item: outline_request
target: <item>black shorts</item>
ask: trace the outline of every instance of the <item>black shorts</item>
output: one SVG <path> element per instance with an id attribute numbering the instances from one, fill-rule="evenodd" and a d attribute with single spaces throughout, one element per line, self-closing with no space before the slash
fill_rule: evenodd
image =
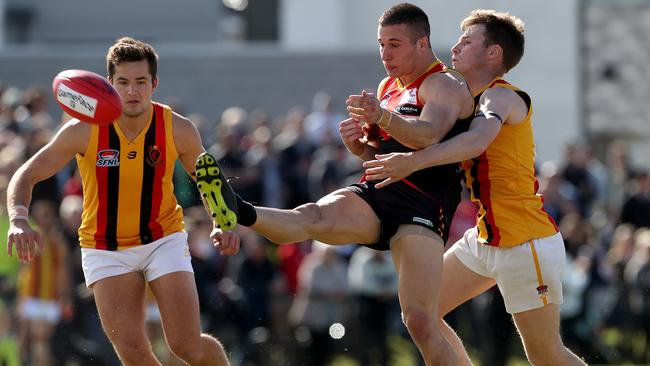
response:
<path id="1" fill-rule="evenodd" d="M 450 224 L 461 196 L 455 197 L 435 197 L 426 194 L 400 181 L 383 188 L 377 189 L 373 181 L 351 184 L 346 188 L 355 193 L 368 203 L 381 221 L 381 232 L 378 242 L 368 245 L 371 249 L 382 250 L 390 250 L 389 241 L 397 231 L 400 225 L 408 224 L 422 226 L 431 230 L 442 238 L 444 243 L 448 239 Z"/>

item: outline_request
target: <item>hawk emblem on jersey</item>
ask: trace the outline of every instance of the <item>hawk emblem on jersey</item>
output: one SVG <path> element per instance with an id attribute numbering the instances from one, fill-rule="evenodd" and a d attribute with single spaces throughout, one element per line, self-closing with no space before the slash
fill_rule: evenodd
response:
<path id="1" fill-rule="evenodd" d="M 104 150 L 100 150 L 97 154 L 98 158 L 97 159 L 96 166 L 101 167 L 110 167 L 119 166 L 119 151 L 114 149 L 106 149 Z"/>
<path id="2" fill-rule="evenodd" d="M 158 149 L 157 145 L 152 145 L 154 146 L 149 147 L 146 162 L 151 166 L 157 166 L 162 160 L 162 155 L 159 148 Z"/>

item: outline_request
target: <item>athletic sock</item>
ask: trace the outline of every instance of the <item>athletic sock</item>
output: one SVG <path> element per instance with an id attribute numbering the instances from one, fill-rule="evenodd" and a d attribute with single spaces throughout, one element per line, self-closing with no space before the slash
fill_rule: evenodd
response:
<path id="1" fill-rule="evenodd" d="M 235 194 L 237 202 L 237 216 L 238 224 L 249 227 L 256 223 L 257 218 L 257 214 L 255 208 L 252 204 L 248 202 L 243 200 L 238 194 Z"/>

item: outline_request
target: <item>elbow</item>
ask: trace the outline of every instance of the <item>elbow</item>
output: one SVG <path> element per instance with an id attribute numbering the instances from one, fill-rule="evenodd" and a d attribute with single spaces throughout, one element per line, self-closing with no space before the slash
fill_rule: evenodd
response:
<path id="1" fill-rule="evenodd" d="M 14 173 L 9 182 L 9 186 L 18 187 L 33 187 L 39 181 L 32 175 L 30 170 L 24 164 Z"/>
<path id="2" fill-rule="evenodd" d="M 421 150 L 425 148 L 434 144 L 436 142 L 431 140 L 425 139 L 412 138 L 407 141 L 404 139 L 397 139 L 400 143 L 409 148 L 415 150 Z M 392 137 L 395 138 L 395 136 Z"/>
<path id="3" fill-rule="evenodd" d="M 416 150 L 421 150 L 436 143 L 436 141 L 434 140 L 420 140 L 418 141 L 414 141 L 407 147 L 409 147 Z"/>

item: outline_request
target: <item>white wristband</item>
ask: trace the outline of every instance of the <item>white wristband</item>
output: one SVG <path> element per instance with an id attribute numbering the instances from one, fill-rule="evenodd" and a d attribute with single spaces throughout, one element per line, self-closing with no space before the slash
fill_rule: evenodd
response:
<path id="1" fill-rule="evenodd" d="M 391 123 L 393 115 L 393 113 L 383 108 L 381 108 L 382 112 L 380 116 L 376 122 L 375 122 L 380 128 L 385 129 L 389 127 Z"/>
<path id="2" fill-rule="evenodd" d="M 12 210 L 11 209 L 8 213 L 10 222 L 11 222 L 18 219 L 28 220 L 28 216 L 29 216 L 27 207 L 20 205 L 15 205 Z"/>
<path id="3" fill-rule="evenodd" d="M 13 215 L 15 216 L 11 216 L 9 221 L 12 222 L 16 220 L 23 220 L 28 221 L 28 217 L 20 215 Z"/>

